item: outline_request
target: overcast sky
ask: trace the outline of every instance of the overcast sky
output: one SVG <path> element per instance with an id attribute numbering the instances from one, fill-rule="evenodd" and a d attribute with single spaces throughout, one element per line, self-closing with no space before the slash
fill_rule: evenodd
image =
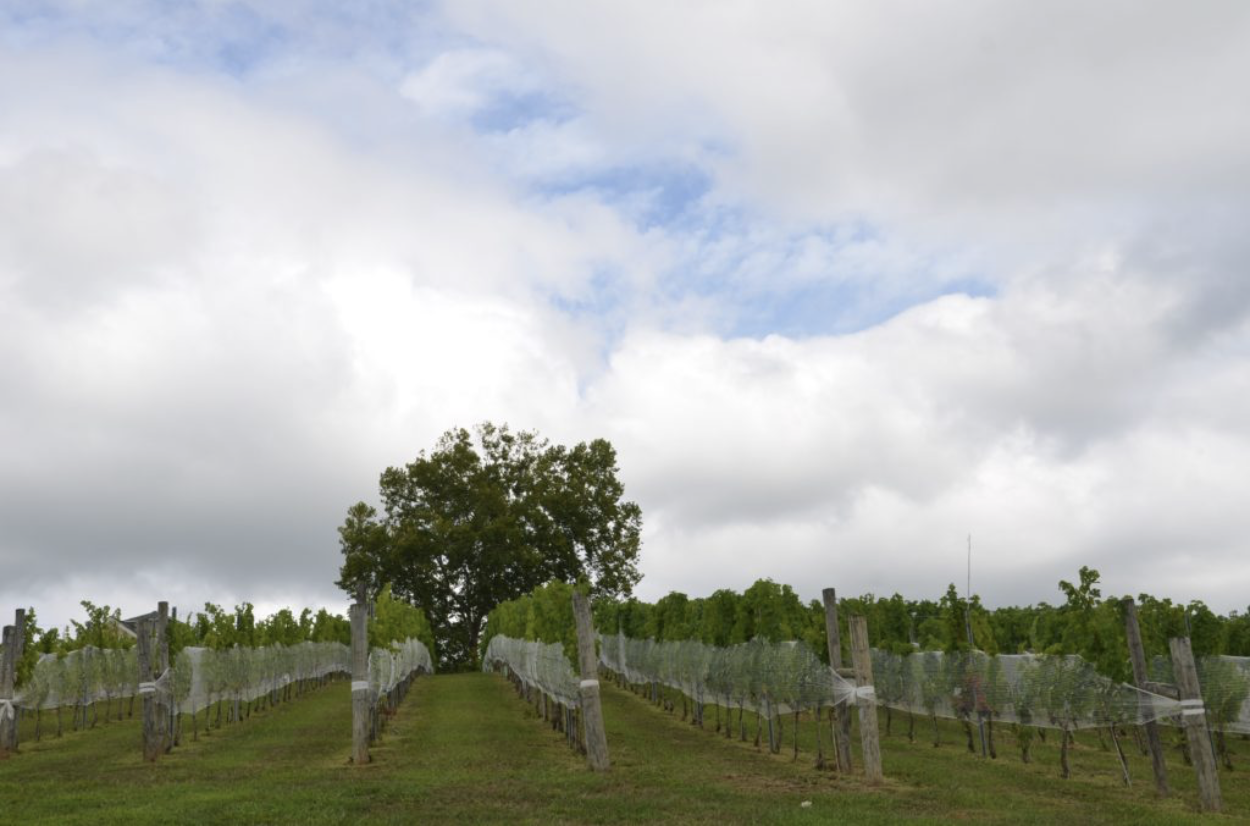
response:
<path id="1" fill-rule="evenodd" d="M 7 2 L 0 4 L 0 613 L 32 604 L 46 622 L 65 623 L 84 597 L 138 614 L 165 597 L 185 611 L 205 603 L 342 607 L 336 527 L 353 501 L 376 500 L 379 471 L 412 459 L 447 429 L 492 419 L 567 443 L 603 436 L 616 446 L 628 495 L 644 508 L 643 598 L 677 589 L 696 596 L 770 577 L 813 599 L 822 587 L 931 598 L 964 578 L 967 535 L 974 537 L 973 587 L 989 605 L 1061 600 L 1056 584 L 1087 564 L 1101 571 L 1105 595 L 1146 591 L 1229 611 L 1250 603 L 1250 5 L 1243 2 L 512 2 Z"/>

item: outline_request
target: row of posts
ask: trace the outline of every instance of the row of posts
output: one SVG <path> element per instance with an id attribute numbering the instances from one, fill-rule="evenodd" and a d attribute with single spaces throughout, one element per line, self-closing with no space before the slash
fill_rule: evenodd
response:
<path id="1" fill-rule="evenodd" d="M 1190 640 L 1183 637 L 1169 640 L 1176 684 L 1150 682 L 1134 601 L 1130 598 L 1124 602 L 1126 634 L 1135 684 L 1143 690 L 1171 696 L 1182 703 L 1182 721 L 1199 787 L 1202 810 L 1219 811 L 1222 805 L 1218 774 Z M 850 617 L 852 668 L 844 668 L 835 588 L 823 589 L 829 662 L 836 674 L 855 679 L 865 776 L 871 783 L 883 780 L 871 660 L 865 617 Z M 169 606 L 161 601 L 154 619 L 141 619 L 137 625 L 138 690 L 142 700 L 143 755 L 151 762 L 172 746 L 172 710 L 158 702 L 157 682 L 170 666 L 168 632 Z M 578 591 L 572 597 L 577 628 L 581 695 L 588 762 L 594 770 L 603 771 L 610 766 L 599 691 L 597 654 L 588 600 Z M 353 720 L 353 762 L 362 765 L 369 762 L 370 708 L 367 626 L 369 606 L 363 584 L 351 609 L 351 664 Z M 17 667 L 24 649 L 25 611 L 17 608 L 14 625 L 3 628 L 4 657 L 0 660 L 0 754 L 16 750 L 18 741 L 18 714 L 13 702 Z M 836 767 L 843 773 L 851 771 L 851 723 L 849 709 L 833 708 Z M 1157 790 L 1162 797 L 1170 793 L 1158 724 L 1152 720 L 1144 724 Z"/>
<path id="2" fill-rule="evenodd" d="M 861 744 L 866 778 L 873 783 L 881 782 L 883 778 L 871 659 L 866 618 L 857 615 L 850 618 L 852 669 L 843 668 L 835 588 L 823 590 L 831 667 L 841 676 L 854 678 L 857 684 L 856 701 L 860 722 Z M 606 771 L 610 765 L 599 692 L 598 659 L 589 603 L 584 595 L 575 591 L 572 597 L 577 632 L 581 698 L 587 758 L 591 768 L 597 771 Z M 850 733 L 851 724 L 849 710 L 834 708 L 834 727 L 837 765 L 840 772 L 849 772 L 851 768 Z"/>
<path id="3" fill-rule="evenodd" d="M 1182 703 L 1182 722 L 1198 781 L 1201 809 L 1218 813 L 1222 806 L 1217 767 L 1205 715 L 1198 676 L 1190 640 L 1186 636 L 1169 640 L 1176 684 L 1150 682 L 1134 601 L 1130 598 L 1124 602 L 1127 638 L 1135 684 L 1143 690 L 1172 697 Z M 852 615 L 848 620 L 852 666 L 844 668 L 836 588 L 822 590 L 830 667 L 841 677 L 854 679 L 856 684 L 855 701 L 860 723 L 861 747 L 866 779 L 873 784 L 883 781 L 883 774 L 870 649 L 866 618 Z M 595 645 L 588 603 L 583 595 L 575 592 L 573 599 L 577 628 L 588 759 L 595 770 L 606 770 L 609 764 L 599 699 Z M 851 721 L 849 708 L 835 707 L 831 710 L 837 770 L 845 774 L 851 771 Z M 1158 793 L 1163 797 L 1169 794 L 1166 767 L 1158 724 L 1152 720 L 1144 724 Z"/>

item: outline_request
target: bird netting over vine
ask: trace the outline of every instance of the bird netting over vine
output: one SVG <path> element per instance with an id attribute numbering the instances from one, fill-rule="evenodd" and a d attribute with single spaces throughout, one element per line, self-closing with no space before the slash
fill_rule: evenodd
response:
<path id="1" fill-rule="evenodd" d="M 1109 679 L 1096 671 L 1093 665 L 1076 655 L 989 655 L 980 651 L 951 653 L 919 651 L 904 656 L 873 649 L 873 673 L 877 703 L 896 709 L 948 719 L 1001 721 L 1041 727 L 1077 729 L 1167 720 L 1179 714 L 1182 707 L 1178 701 Z"/>
<path id="2" fill-rule="evenodd" d="M 1208 724 L 1218 730 L 1235 733 L 1250 734 L 1250 657 L 1216 656 L 1198 657 L 1195 662 Z M 1155 656 L 1150 663 L 1150 675 L 1152 680 L 1165 683 L 1175 683 L 1172 659 L 1165 657 Z"/>
<path id="3" fill-rule="evenodd" d="M 434 672 L 433 660 L 427 647 L 419 639 L 411 638 L 401 643 L 397 642 L 388 648 L 374 647 L 369 653 L 369 679 L 371 695 L 374 699 L 388 693 L 414 672 L 429 674 Z"/>
<path id="4" fill-rule="evenodd" d="M 81 706 L 140 695 L 147 690 L 158 692 L 164 702 L 172 704 L 179 712 L 194 713 L 221 699 L 249 702 L 296 681 L 318 679 L 332 673 L 350 673 L 350 647 L 337 642 L 306 642 L 291 646 L 278 645 L 256 648 L 236 647 L 225 649 L 189 647 L 180 650 L 160 679 L 150 683 L 140 683 L 136 648 L 103 649 L 90 646 L 59 656 L 50 653 L 41 657 L 15 702 L 21 707 L 46 709 L 70 705 Z M 418 668 L 433 672 L 432 660 L 423 642 L 411 639 L 388 648 L 374 648 L 370 653 L 369 683 L 374 699 L 389 690 Z"/>
<path id="5" fill-rule="evenodd" d="M 855 686 L 831 670 L 802 642 L 774 643 L 758 638 L 750 642 L 728 647 L 716 647 L 697 641 L 668 641 L 640 640 L 618 634 L 600 636 L 600 663 L 635 683 L 655 682 L 681 691 L 701 703 L 711 703 L 728 708 L 749 709 L 772 715 L 845 703 L 856 696 Z"/>
<path id="6" fill-rule="evenodd" d="M 1117 682 L 1098 673 L 1091 664 L 1076 655 L 989 655 L 982 652 L 955 653 L 917 652 L 905 656 L 873 650 L 874 685 L 870 692 L 839 676 L 801 642 L 772 643 L 761 639 L 723 649 L 696 641 L 664 642 L 633 639 L 620 634 L 601 636 L 600 662 L 635 683 L 655 682 L 678 690 L 701 702 L 754 710 L 770 715 L 836 705 L 860 696 L 873 698 L 877 704 L 915 713 L 957 720 L 983 719 L 1054 728 L 1085 728 L 1152 721 L 1175 722 L 1182 708 L 1178 701 Z M 1226 690 L 1225 695 L 1245 704 L 1247 694 Z M 1220 673 L 1233 674 L 1232 666 L 1225 665 Z"/>
<path id="7" fill-rule="evenodd" d="M 137 695 L 138 674 L 137 653 L 135 649 L 99 648 L 88 646 L 63 655 L 45 654 L 41 656 L 31 674 L 15 697 L 15 704 L 24 708 L 43 709 L 75 705 L 88 705 L 95 702 Z"/>
<path id="8" fill-rule="evenodd" d="M 562 704 L 569 707 L 579 707 L 581 702 L 579 680 L 566 654 L 563 645 L 520 640 L 496 634 L 490 641 L 483 659 L 483 670 L 489 671 L 500 665 L 506 666 L 527 686 L 535 687 L 555 698 Z"/>

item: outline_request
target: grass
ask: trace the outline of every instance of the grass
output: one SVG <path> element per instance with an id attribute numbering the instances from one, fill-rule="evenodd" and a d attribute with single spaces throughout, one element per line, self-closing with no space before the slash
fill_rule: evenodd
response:
<path id="1" fill-rule="evenodd" d="M 1226 811 L 1233 813 L 1215 819 L 1198 815 L 1193 772 L 1175 756 L 1170 763 L 1174 797 L 1155 800 L 1148 761 L 1126 744 L 1135 785 L 1124 788 L 1114 753 L 1100 750 L 1096 736 L 1082 732 L 1072 755 L 1073 778 L 1059 779 L 1057 737 L 1033 746 L 1035 762 L 1024 766 L 1001 730 L 998 761 L 968 755 L 960 727 L 943 723 L 944 746 L 935 749 L 927 740 L 932 727 L 917 720 L 917 742 L 908 743 L 897 715 L 894 735 L 882 741 L 887 783 L 875 789 L 858 777 L 814 771 L 814 725 L 803 722 L 799 761 L 791 762 L 791 721 L 785 725 L 786 747 L 780 756 L 714 734 L 715 711 L 708 708 L 703 731 L 629 693 L 604 683 L 604 710 L 613 769 L 597 775 L 515 695 L 507 681 L 493 675 L 463 674 L 420 679 L 364 768 L 349 765 L 350 708 L 347 684 L 340 682 L 187 744 L 151 765 L 139 759 L 139 726 L 132 720 L 22 745 L 22 753 L 0 763 L 0 819 L 6 823 L 302 823 L 389 822 L 628 823 L 651 821 L 694 823 L 826 823 L 837 817 L 867 822 L 1112 823 L 1244 822 L 1250 818 L 1250 783 L 1241 772 L 1221 772 Z"/>

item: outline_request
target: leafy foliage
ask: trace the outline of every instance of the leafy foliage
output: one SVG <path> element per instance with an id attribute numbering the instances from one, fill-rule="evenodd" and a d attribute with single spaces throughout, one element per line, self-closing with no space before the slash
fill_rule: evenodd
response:
<path id="1" fill-rule="evenodd" d="M 394 583 L 394 593 L 426 610 L 445 663 L 452 668 L 470 666 L 479 654 L 479 640 L 490 609 L 550 581 L 588 582 L 594 595 L 626 597 L 640 578 L 636 565 L 640 544 L 641 511 L 635 503 L 624 500 L 613 447 L 602 439 L 567 447 L 551 444 L 531 432 L 517 432 L 485 423 L 472 435 L 465 429 L 449 430 L 430 453 L 423 452 L 410 465 L 384 470 L 379 485 L 385 516 L 362 502 L 351 507 L 339 534 L 345 559 L 338 584 L 350 591 L 363 581 L 375 594 L 383 581 Z"/>

